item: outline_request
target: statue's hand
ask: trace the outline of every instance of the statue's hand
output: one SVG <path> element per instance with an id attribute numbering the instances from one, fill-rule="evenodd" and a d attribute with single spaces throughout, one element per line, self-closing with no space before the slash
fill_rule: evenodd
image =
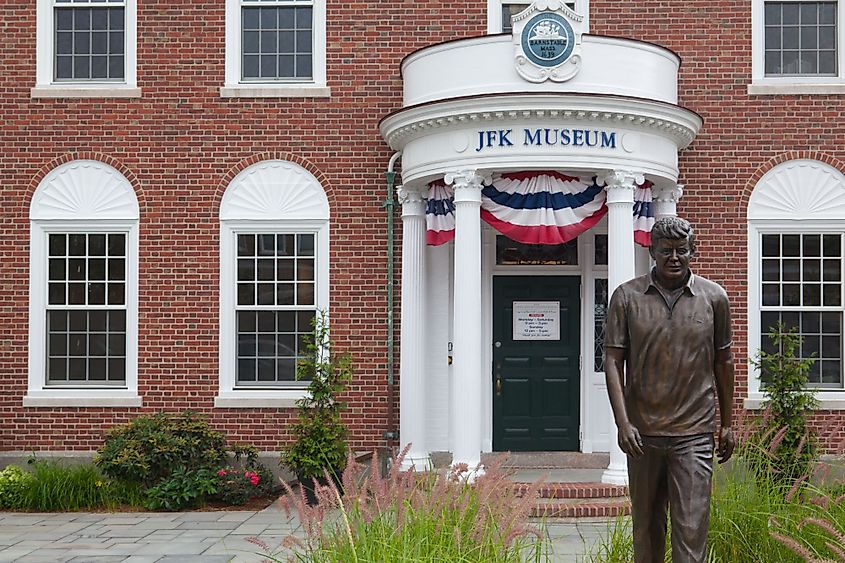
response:
<path id="1" fill-rule="evenodd" d="M 626 424 L 618 428 L 618 443 L 623 452 L 633 457 L 640 457 L 643 453 L 643 442 L 637 428 L 630 424 Z"/>
<path id="2" fill-rule="evenodd" d="M 718 450 L 717 448 L 718 459 L 719 463 L 723 463 L 731 457 L 733 453 L 735 445 L 735 441 L 731 427 L 721 427 L 719 437 Z"/>

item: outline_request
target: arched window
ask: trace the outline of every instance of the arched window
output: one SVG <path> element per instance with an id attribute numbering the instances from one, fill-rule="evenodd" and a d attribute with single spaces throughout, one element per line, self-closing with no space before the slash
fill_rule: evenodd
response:
<path id="1" fill-rule="evenodd" d="M 301 166 L 287 161 L 271 160 L 255 164 L 240 172 L 228 186 L 221 202 L 220 217 L 220 387 L 216 405 L 230 407 L 289 406 L 304 393 L 305 382 L 295 380 L 296 359 L 303 354 L 302 336 L 310 334 L 316 311 L 327 309 L 329 292 L 329 207 L 326 195 L 318 180 Z"/>
<path id="2" fill-rule="evenodd" d="M 818 161 L 802 159 L 779 164 L 760 178 L 751 195 L 748 208 L 749 244 L 749 303 L 748 310 L 749 352 L 753 355 L 758 349 L 771 350 L 772 345 L 766 335 L 770 326 L 780 322 L 797 328 L 803 339 L 800 356 L 817 358 L 810 372 L 810 386 L 819 389 L 822 402 L 841 400 L 845 407 L 843 368 L 843 313 L 845 306 L 843 295 L 845 236 L 845 176 L 833 167 Z M 756 401 L 763 397 L 758 377 L 750 377 L 749 398 Z"/>
<path id="3" fill-rule="evenodd" d="M 30 254 L 29 383 L 24 406 L 141 406 L 137 385 L 138 236 L 139 208 L 132 185 L 119 171 L 99 161 L 77 160 L 62 165 L 48 173 L 36 189 L 30 208 L 31 241 Z"/>

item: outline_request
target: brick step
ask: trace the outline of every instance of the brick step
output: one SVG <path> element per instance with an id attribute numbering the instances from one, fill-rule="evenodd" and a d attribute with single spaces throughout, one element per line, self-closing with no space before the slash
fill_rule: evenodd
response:
<path id="1" fill-rule="evenodd" d="M 500 453 L 481 453 L 481 463 L 488 463 L 502 455 L 506 456 L 505 467 L 517 469 L 603 469 L 607 467 L 609 462 L 609 454 L 603 453 L 559 452 L 510 452 L 506 454 Z"/>
<path id="2" fill-rule="evenodd" d="M 530 518 L 573 518 L 604 517 L 609 518 L 630 514 L 630 500 L 626 497 L 617 497 L 615 498 L 585 499 L 542 499 L 532 506 L 530 512 Z"/>
<path id="3" fill-rule="evenodd" d="M 595 482 L 547 482 L 539 485 L 539 497 L 545 499 L 589 499 L 618 498 L 627 496 L 628 490 L 626 486 L 615 485 Z M 517 493 L 521 496 L 533 486 L 531 483 L 516 483 Z"/>

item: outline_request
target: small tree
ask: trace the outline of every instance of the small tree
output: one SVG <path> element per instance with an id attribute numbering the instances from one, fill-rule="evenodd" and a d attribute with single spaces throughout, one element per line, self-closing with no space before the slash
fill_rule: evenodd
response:
<path id="1" fill-rule="evenodd" d="M 772 468 L 779 477 L 791 481 L 807 474 L 816 460 L 817 452 L 816 436 L 807 428 L 807 414 L 818 405 L 813 391 L 808 389 L 809 372 L 816 358 L 800 358 L 799 351 L 802 339 L 795 328 L 787 329 L 781 322 L 769 328 L 768 336 L 774 347 L 774 352 L 759 351 L 752 363 L 759 371 L 768 397 L 762 406 L 769 412 L 764 424 L 763 436 L 775 437 L 770 449 Z"/>
<path id="2" fill-rule="evenodd" d="M 338 399 L 353 374 L 352 359 L 348 354 L 334 355 L 331 350 L 332 344 L 329 335 L 328 321 L 324 312 L 320 312 L 314 320 L 313 334 L 306 338 L 306 357 L 299 360 L 297 364 L 296 376 L 298 380 L 309 380 L 308 394 L 297 401 L 298 419 L 291 427 L 293 442 L 284 448 L 280 460 L 301 479 L 320 478 L 327 469 L 331 475 L 339 476 L 345 467 L 347 459 L 347 429 L 340 416 L 345 404 Z"/>

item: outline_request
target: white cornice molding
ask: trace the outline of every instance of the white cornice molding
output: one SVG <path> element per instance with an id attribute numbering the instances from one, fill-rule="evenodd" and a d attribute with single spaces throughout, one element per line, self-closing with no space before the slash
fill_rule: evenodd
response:
<path id="1" fill-rule="evenodd" d="M 392 148 L 400 151 L 407 142 L 416 137 L 455 127 L 463 127 L 471 123 L 487 126 L 497 122 L 517 120 L 549 123 L 558 120 L 625 126 L 647 131 L 672 138 L 679 148 L 684 148 L 692 142 L 702 125 L 702 120 L 698 115 L 681 107 L 647 100 L 631 99 L 608 96 L 565 94 L 550 94 L 546 95 L 498 95 L 443 101 L 406 109 L 389 116 L 382 121 L 380 128 L 383 136 Z"/>

